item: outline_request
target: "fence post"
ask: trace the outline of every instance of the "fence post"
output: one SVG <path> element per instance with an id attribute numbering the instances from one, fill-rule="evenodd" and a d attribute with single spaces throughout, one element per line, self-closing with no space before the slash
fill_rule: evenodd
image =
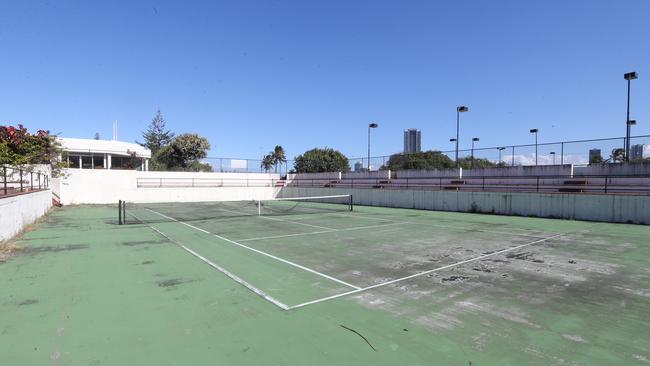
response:
<path id="1" fill-rule="evenodd" d="M 33 172 L 30 172 L 30 190 L 33 190 Z"/>
<path id="2" fill-rule="evenodd" d="M 536 184 L 536 191 L 539 192 L 539 184 L 540 178 L 538 175 L 536 178 L 537 183 Z"/>
<path id="3" fill-rule="evenodd" d="M 410 178 L 406 177 L 406 187 L 408 190 L 409 186 L 409 179 Z"/>
<path id="4" fill-rule="evenodd" d="M 41 173 L 39 172 L 37 176 L 38 180 L 38 187 L 40 191 L 41 188 Z"/>
<path id="5" fill-rule="evenodd" d="M 564 142 L 562 142 L 561 145 L 561 165 L 565 165 L 563 164 L 564 158 Z"/>
<path id="6" fill-rule="evenodd" d="M 606 174 L 605 179 L 604 193 L 608 193 L 608 177 Z"/>
<path id="7" fill-rule="evenodd" d="M 19 169 L 19 174 L 20 188 L 20 192 L 23 192 L 23 173 L 22 169 Z"/>
<path id="8" fill-rule="evenodd" d="M 8 190 L 7 187 L 7 168 L 5 167 L 3 167 L 3 173 L 4 191 L 4 195 L 7 195 Z"/>
<path id="9" fill-rule="evenodd" d="M 482 191 L 485 191 L 485 175 L 483 175 L 482 178 Z"/>
<path id="10" fill-rule="evenodd" d="M 514 167 L 515 165 L 515 146 L 512 146 L 512 150 L 511 165 L 512 166 Z"/>

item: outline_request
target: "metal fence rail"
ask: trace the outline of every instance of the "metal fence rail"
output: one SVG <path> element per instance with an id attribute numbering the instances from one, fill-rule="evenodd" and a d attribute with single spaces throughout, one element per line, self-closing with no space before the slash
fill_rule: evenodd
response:
<path id="1" fill-rule="evenodd" d="M 145 177 L 136 179 L 138 188 L 197 188 L 204 187 L 208 188 L 213 187 L 272 187 L 281 186 L 284 181 L 270 178 L 256 178 L 252 177 L 232 178 L 214 178 L 192 177 L 185 178 L 179 177 Z"/>
<path id="2" fill-rule="evenodd" d="M 11 166 L 0 166 L 0 196 L 6 196 L 49 188 L 49 175 L 42 172 L 26 168 Z"/>
<path id="3" fill-rule="evenodd" d="M 461 178 L 430 176 L 432 177 L 376 178 L 350 178 L 338 180 L 316 179 L 295 179 L 288 182 L 287 186 L 294 187 L 358 188 L 365 189 L 400 189 L 423 190 L 516 192 L 574 193 L 628 194 L 645 195 L 650 195 L 650 175 L 594 175 L 574 176 L 562 175 L 558 176 L 540 175 L 538 176 L 465 176 Z"/>

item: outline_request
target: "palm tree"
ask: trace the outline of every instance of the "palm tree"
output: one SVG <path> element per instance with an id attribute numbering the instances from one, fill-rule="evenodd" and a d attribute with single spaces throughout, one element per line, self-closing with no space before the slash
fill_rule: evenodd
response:
<path id="1" fill-rule="evenodd" d="M 268 173 L 274 165 L 275 161 L 274 156 L 271 154 L 266 154 L 261 161 L 261 168 Z"/>
<path id="2" fill-rule="evenodd" d="M 286 158 L 286 154 L 282 146 L 280 145 L 276 145 L 273 152 L 271 153 L 273 160 L 273 165 L 275 166 L 275 170 L 276 174 L 278 170 L 278 165 L 283 164 L 281 163 L 286 163 L 287 159 Z"/>

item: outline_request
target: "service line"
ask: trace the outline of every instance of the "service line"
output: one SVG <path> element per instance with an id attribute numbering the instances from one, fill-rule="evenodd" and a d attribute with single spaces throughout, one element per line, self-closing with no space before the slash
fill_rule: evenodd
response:
<path id="1" fill-rule="evenodd" d="M 512 251 L 560 237 L 567 234 L 558 234 L 553 236 L 537 240 L 531 242 L 508 248 L 491 253 L 483 255 L 466 260 L 461 261 L 433 269 L 416 273 L 412 275 L 407 276 L 387 281 L 366 287 L 318 299 L 295 305 L 289 307 L 287 310 L 291 310 L 331 300 L 345 296 L 385 286 L 414 278 L 431 273 L 444 270 L 490 257 Z"/>

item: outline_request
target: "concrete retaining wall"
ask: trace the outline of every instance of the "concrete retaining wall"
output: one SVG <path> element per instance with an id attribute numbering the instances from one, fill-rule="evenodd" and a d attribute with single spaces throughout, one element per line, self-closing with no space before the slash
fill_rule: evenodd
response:
<path id="1" fill-rule="evenodd" d="M 279 192 L 279 197 L 314 196 L 340 194 L 353 194 L 354 204 L 362 205 L 446 211 L 488 213 L 519 216 L 528 216 L 609 222 L 646 224 L 650 224 L 650 196 L 573 194 L 516 193 L 504 192 L 460 192 L 438 191 L 396 190 L 329 188 L 315 188 L 285 187 Z"/>
<path id="2" fill-rule="evenodd" d="M 643 175 L 647 176 L 650 175 L 650 162 L 646 163 L 616 164 L 606 164 L 592 165 L 584 167 L 574 167 L 574 173 L 576 176 L 583 175 Z"/>
<path id="3" fill-rule="evenodd" d="M 25 226 L 34 222 L 47 213 L 52 205 L 52 194 L 50 190 L 43 190 L 41 191 L 0 198 L 0 242 L 5 241 L 9 239 L 22 231 Z"/>
<path id="4" fill-rule="evenodd" d="M 54 179 L 52 186 L 59 190 L 54 192 L 59 196 L 62 204 L 113 204 L 121 200 L 133 202 L 173 202 L 177 201 L 194 202 L 201 201 L 266 199 L 273 198 L 279 189 L 272 186 L 271 182 L 275 179 L 279 179 L 279 175 L 275 174 L 243 173 L 202 173 L 180 172 L 150 172 L 119 170 L 96 170 L 70 169 L 65 172 L 65 177 Z M 194 178 L 198 181 L 208 179 L 225 179 L 231 186 L 217 187 L 213 186 L 193 187 L 138 187 L 138 178 L 152 180 L 159 178 L 166 179 L 173 184 L 181 179 Z M 246 187 L 247 180 L 256 184 L 251 183 L 251 187 Z M 268 182 L 267 186 L 261 186 L 263 182 Z"/>

